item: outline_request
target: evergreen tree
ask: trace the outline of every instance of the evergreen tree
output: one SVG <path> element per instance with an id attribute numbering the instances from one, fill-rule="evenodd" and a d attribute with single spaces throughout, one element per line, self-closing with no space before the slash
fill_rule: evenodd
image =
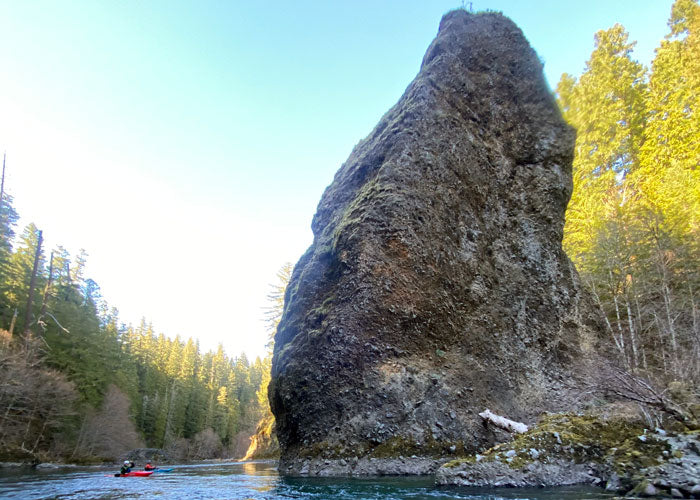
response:
<path id="1" fill-rule="evenodd" d="M 672 238 L 692 247 L 691 252 L 697 254 L 700 250 L 700 22 L 700 6 L 696 0 L 677 0 L 673 5 L 669 23 L 670 31 L 658 49 L 652 65 L 647 102 L 649 112 L 645 134 L 645 142 L 641 152 L 641 167 L 633 180 L 636 188 L 640 193 L 650 223 L 658 226 Z"/>
<path id="2" fill-rule="evenodd" d="M 567 210 L 564 243 L 567 253 L 579 263 L 592 249 L 592 238 L 603 226 L 607 216 L 626 200 L 621 182 L 638 164 L 644 121 L 645 72 L 642 66 L 630 58 L 634 43 L 628 42 L 628 35 L 620 24 L 608 30 L 598 32 L 595 36 L 595 48 L 579 81 L 568 75 L 563 75 L 557 90 L 558 98 L 564 117 L 578 130 L 573 168 L 574 190 Z"/>
<path id="3" fill-rule="evenodd" d="M 101 317 L 102 331 L 105 338 L 106 354 L 105 353 L 106 369 L 110 376 L 111 383 L 120 388 L 131 399 L 132 413 L 137 414 L 137 410 L 133 405 L 139 401 L 137 367 L 134 359 L 129 355 L 126 343 L 128 337 L 127 328 L 119 324 L 118 311 L 113 308 Z"/>
<path id="4" fill-rule="evenodd" d="M 221 386 L 218 390 L 216 401 L 216 405 L 214 413 L 213 424 L 213 429 L 224 443 L 227 443 L 229 427 L 229 399 L 228 388 L 225 386 Z"/>
<path id="5" fill-rule="evenodd" d="M 3 154 L 3 162 L 0 180 L 0 263 L 7 265 L 7 261 L 12 252 L 12 241 L 14 237 L 14 230 L 18 217 L 12 205 L 12 197 L 7 193 L 5 180 L 6 164 L 6 158 Z M 0 274 L 0 279 L 4 279 L 7 274 Z"/>
<path id="6" fill-rule="evenodd" d="M 168 363 L 169 377 L 171 377 L 171 398 L 165 436 L 167 442 L 184 436 L 186 413 L 193 388 L 196 363 L 195 357 L 197 353 L 195 344 L 191 338 L 184 345 L 177 336 L 171 346 L 171 351 Z"/>
<path id="7" fill-rule="evenodd" d="M 639 294 L 639 327 L 653 333 L 648 343 L 653 341 L 655 364 L 667 376 L 684 379 L 700 377 L 700 327 L 697 315 L 696 293 L 700 288 L 700 43 L 700 6 L 696 0 L 675 0 L 669 22 L 670 31 L 658 49 L 652 65 L 647 100 L 648 117 L 645 132 L 645 142 L 641 150 L 640 167 L 629 180 L 636 193 L 637 248 L 634 278 Z"/>
<path id="8" fill-rule="evenodd" d="M 221 446 L 201 446 L 203 438 L 208 443 L 224 443 L 231 454 L 252 430 L 255 420 L 261 413 L 261 391 L 269 377 L 269 357 L 250 363 L 244 353 L 234 359 L 228 357 L 220 344 L 215 352 L 200 354 L 198 344 L 191 338 L 185 343 L 178 337 L 171 339 L 162 334 L 156 335 L 151 324 L 144 319 L 137 328 L 120 325 L 117 310 L 109 307 L 103 299 L 98 284 L 86 276 L 87 253 L 83 250 L 74 258 L 60 245 L 52 251 L 51 265 L 48 273 L 39 246 L 39 233 L 34 225 L 27 226 L 14 253 L 11 243 L 16 216 L 5 194 L 0 209 L 4 210 L 0 256 L 7 265 L 0 264 L 0 290 L 3 299 L 2 322 L 11 323 L 9 312 L 27 305 L 35 256 L 39 256 L 34 288 L 36 292 L 31 315 L 44 339 L 47 356 L 41 363 L 64 374 L 77 390 L 75 403 L 69 401 L 75 412 L 66 412 L 63 421 L 66 425 L 63 438 L 76 456 L 87 457 L 99 448 L 95 443 L 107 443 L 109 436 L 100 436 L 102 423 L 111 417 L 105 410 L 117 400 L 122 421 L 128 408 L 139 431 L 150 446 L 178 446 L 182 449 L 196 449 L 195 455 L 204 458 L 207 453 L 219 452 Z M 23 314 L 19 314 L 14 332 L 21 333 L 24 329 Z M 130 404 L 124 402 L 124 395 L 128 396 Z"/>
<path id="9" fill-rule="evenodd" d="M 199 431 L 203 429 L 206 416 L 206 401 L 205 386 L 202 367 L 203 363 L 203 358 L 199 352 L 199 345 L 189 338 L 185 348 L 185 362 L 183 365 L 183 376 L 189 377 L 190 383 L 189 397 L 185 411 L 185 419 L 183 427 L 183 436 L 187 438 L 193 438 Z"/>
<path id="10" fill-rule="evenodd" d="M 697 312 L 697 291 L 700 287 L 700 168 L 700 121 L 697 116 L 700 76 L 699 9 L 697 0 L 676 0 L 672 9 L 669 34 L 657 51 L 647 87 L 641 67 L 629 58 L 632 45 L 620 26 L 596 34 L 596 47 L 580 80 L 564 75 L 557 88 L 558 100 L 564 115 L 578 130 L 574 164 L 574 192 L 567 213 L 564 242 L 566 251 L 575 260 L 584 279 L 606 314 L 609 337 L 623 365 L 632 372 L 640 370 L 663 381 L 700 379 L 700 323 Z"/>
<path id="11" fill-rule="evenodd" d="M 8 277 L 6 284 L 6 294 L 7 302 L 10 308 L 22 311 L 26 308 L 29 298 L 29 293 L 35 257 L 39 246 L 39 231 L 34 224 L 29 224 L 23 231 L 17 250 L 11 255 Z M 17 317 L 13 330 L 14 334 L 22 333 L 26 328 L 24 315 L 20 313 Z M 39 279 L 35 284 L 36 287 L 42 287 L 44 283 L 41 274 L 43 267 L 43 256 L 40 251 L 38 267 Z M 33 318 L 38 315 L 40 305 L 33 303 Z"/>
<path id="12" fill-rule="evenodd" d="M 15 236 L 14 229 L 18 220 L 18 215 L 12 205 L 12 197 L 3 191 L 0 201 L 0 328 L 9 329 L 11 319 L 14 313 L 10 296 L 10 282 L 12 251 L 13 250 L 12 243 Z"/>
<path id="13" fill-rule="evenodd" d="M 57 270 L 57 285 L 54 298 L 47 305 L 47 311 L 51 315 L 45 325 L 44 336 L 49 347 L 48 360 L 49 364 L 67 374 L 70 380 L 74 382 L 83 400 L 93 407 L 99 406 L 113 375 L 109 369 L 108 353 L 115 350 L 110 347 L 111 339 L 105 335 L 98 313 L 98 303 L 101 299 L 98 285 L 92 280 L 77 279 L 71 273 L 67 253 L 59 257 L 59 263 L 65 258 L 66 267 L 62 270 Z"/>
<path id="14" fill-rule="evenodd" d="M 271 285 L 271 291 L 268 295 L 269 306 L 266 310 L 266 316 L 268 327 L 268 335 L 267 354 L 263 360 L 256 359 L 255 368 L 256 372 L 261 374 L 255 394 L 257 428 L 250 445 L 245 455 L 245 459 L 258 458 L 270 458 L 278 455 L 279 447 L 275 433 L 275 420 L 270 408 L 268 396 L 268 388 L 271 377 L 271 365 L 276 331 L 284 310 L 284 300 L 287 286 L 291 277 L 292 269 L 291 263 L 285 263 L 277 274 L 277 283 Z"/>

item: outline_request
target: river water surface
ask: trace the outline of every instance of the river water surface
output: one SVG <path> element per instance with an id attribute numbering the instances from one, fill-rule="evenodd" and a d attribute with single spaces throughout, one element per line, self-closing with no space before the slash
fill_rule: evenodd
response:
<path id="1" fill-rule="evenodd" d="M 601 490 L 590 488 L 514 489 L 477 489 L 434 486 L 432 477 L 317 478 L 283 478 L 278 475 L 275 462 L 268 461 L 211 463 L 175 466 L 172 472 L 156 474 L 146 478 L 132 477 L 113 477 L 116 467 L 73 467 L 45 469 L 19 468 L 0 469 L 0 499 L 120 499 L 148 498 L 161 499 L 287 499 L 294 498 L 321 499 L 432 499 L 461 499 L 482 500 L 513 499 L 553 500 L 558 499 L 598 499 L 612 497 Z"/>

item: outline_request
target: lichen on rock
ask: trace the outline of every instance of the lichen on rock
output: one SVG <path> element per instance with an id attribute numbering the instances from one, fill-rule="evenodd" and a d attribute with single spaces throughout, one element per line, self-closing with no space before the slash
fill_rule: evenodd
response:
<path id="1" fill-rule="evenodd" d="M 571 166 L 575 133 L 563 120 L 543 76 L 541 62 L 516 24 L 499 14 L 474 15 L 460 9 L 446 14 L 415 78 L 397 104 L 387 112 L 372 132 L 356 146 L 322 197 L 312 223 L 315 241 L 295 266 L 286 292 L 284 313 L 277 331 L 269 395 L 281 449 L 280 472 L 286 474 L 401 472 L 412 468 L 401 464 L 413 460 L 421 471 L 433 470 L 455 453 L 470 453 L 494 444 L 507 436 L 484 425 L 478 415 L 485 407 L 520 422 L 532 422 L 543 411 L 573 410 L 583 403 L 579 390 L 589 370 L 586 363 L 601 333 L 600 317 L 579 284 L 575 269 L 561 248 L 565 209 L 572 191 Z"/>
<path id="2" fill-rule="evenodd" d="M 671 490 L 675 489 L 689 498 L 693 488 L 700 484 L 700 444 L 697 431 L 670 434 L 662 430 L 648 431 L 641 423 L 618 418 L 604 419 L 591 415 L 557 414 L 544 416 L 534 428 L 510 442 L 498 445 L 480 454 L 451 461 L 443 465 L 436 473 L 436 483 L 466 486 L 555 486 L 586 483 L 604 486 L 610 490 L 635 496 L 671 495 Z"/>

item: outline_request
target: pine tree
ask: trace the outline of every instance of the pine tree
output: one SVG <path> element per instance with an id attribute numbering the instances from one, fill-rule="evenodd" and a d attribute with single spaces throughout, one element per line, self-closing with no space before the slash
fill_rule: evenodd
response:
<path id="1" fill-rule="evenodd" d="M 35 259 L 39 245 L 39 231 L 34 224 L 29 224 L 23 232 L 17 249 L 11 256 L 8 276 L 6 297 L 9 307 L 23 312 L 28 303 L 30 286 Z M 22 333 L 26 328 L 24 315 L 20 312 L 13 333 Z M 41 275 L 43 267 L 43 255 L 39 251 L 38 278 L 35 287 L 42 287 L 44 283 Z M 32 313 L 35 318 L 41 306 L 34 303 Z"/>
<path id="2" fill-rule="evenodd" d="M 697 0 L 675 0 L 669 22 L 670 31 L 658 49 L 652 65 L 647 100 L 648 117 L 645 132 L 645 142 L 641 150 L 640 167 L 629 179 L 636 193 L 637 248 L 634 277 L 639 293 L 639 326 L 653 334 L 649 338 L 655 345 L 653 356 L 657 367 L 661 368 L 666 376 L 687 379 L 700 378 L 700 327 L 696 303 L 700 282 L 700 8 Z"/>
<path id="3" fill-rule="evenodd" d="M 0 328 L 9 329 L 11 319 L 14 313 L 10 296 L 10 275 L 11 271 L 12 243 L 15 236 L 14 229 L 18 220 L 18 215 L 12 205 L 12 197 L 5 191 L 5 162 L 3 158 L 2 187 L 0 190 Z"/>
<path id="4" fill-rule="evenodd" d="M 270 408 L 268 397 L 268 388 L 271 377 L 271 365 L 275 334 L 284 310 L 284 300 L 287 286 L 291 277 L 292 269 L 291 263 L 285 263 L 277 274 L 278 282 L 271 286 L 271 291 L 268 295 L 269 306 L 266 310 L 266 316 L 268 327 L 268 335 L 267 354 L 263 360 L 256 359 L 255 368 L 261 374 L 255 394 L 257 430 L 245 455 L 245 459 L 258 458 L 269 458 L 277 456 L 279 452 L 279 447 L 275 433 L 275 420 Z"/>
<path id="5" fill-rule="evenodd" d="M 624 367 L 631 372 L 641 370 L 663 382 L 700 379 L 700 320 L 697 303 L 697 291 L 700 287 L 700 168 L 700 121 L 697 115 L 700 92 L 699 8 L 697 0 L 676 0 L 672 9 L 669 34 L 657 51 L 647 87 L 641 66 L 630 58 L 631 45 L 620 25 L 596 35 L 596 47 L 580 80 L 564 74 L 557 89 L 558 100 L 564 115 L 578 130 L 574 163 L 574 192 L 567 213 L 564 242 L 566 251 L 576 262 L 583 278 L 606 314 L 609 339 Z"/>
<path id="6" fill-rule="evenodd" d="M 673 5 L 669 22 L 670 32 L 657 50 L 652 66 L 647 103 L 649 115 L 645 132 L 645 141 L 641 154 L 641 168 L 633 180 L 636 188 L 641 194 L 648 216 L 673 238 L 693 246 L 693 253 L 700 251 L 700 8 L 696 0 L 677 0 Z"/>
<path id="7" fill-rule="evenodd" d="M 110 363 L 108 359 L 109 352 L 115 350 L 109 346 L 113 340 L 105 334 L 98 312 L 101 299 L 98 285 L 92 280 L 79 277 L 70 272 L 70 261 L 67 252 L 59 250 L 54 255 L 54 266 L 65 264 L 64 269 L 56 269 L 56 287 L 52 298 L 47 304 L 48 319 L 44 326 L 44 335 L 49 349 L 47 361 L 52 366 L 67 374 L 70 380 L 74 382 L 84 402 L 93 407 L 99 407 L 108 386 L 112 381 L 114 375 L 109 369 Z"/>
<path id="8" fill-rule="evenodd" d="M 185 432 L 186 413 L 191 400 L 191 396 L 195 381 L 196 359 L 198 354 L 195 342 L 190 338 L 184 346 L 177 336 L 172 345 L 168 366 L 171 383 L 171 400 L 166 431 L 166 444 L 169 439 L 181 438 Z"/>
<path id="9" fill-rule="evenodd" d="M 185 347 L 184 361 L 181 374 L 185 379 L 189 380 L 189 389 L 188 398 L 186 403 L 185 416 L 183 426 L 183 436 L 186 438 L 191 438 L 198 432 L 204 428 L 202 426 L 205 418 L 206 408 L 202 373 L 202 358 L 199 352 L 199 346 L 190 337 Z"/>
<path id="10" fill-rule="evenodd" d="M 558 98 L 564 117 L 578 130 L 573 168 L 574 190 L 567 210 L 564 243 L 567 253 L 581 265 L 584 257 L 592 251 L 592 238 L 603 226 L 608 215 L 619 205 L 625 202 L 625 191 L 621 187 L 621 181 L 637 167 L 644 123 L 645 70 L 641 65 L 630 58 L 634 43 L 628 42 L 628 35 L 620 24 L 608 30 L 598 32 L 595 36 L 595 48 L 579 81 L 568 75 L 563 75 L 557 89 Z"/>

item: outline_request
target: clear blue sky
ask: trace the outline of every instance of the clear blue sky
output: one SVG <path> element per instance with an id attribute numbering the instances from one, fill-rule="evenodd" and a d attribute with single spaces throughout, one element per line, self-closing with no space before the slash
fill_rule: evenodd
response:
<path id="1" fill-rule="evenodd" d="M 461 1 L 193 1 L 64 1 L 0 0 L 0 149 L 8 152 L 8 186 L 23 221 L 37 223 L 51 247 L 62 243 L 74 256 L 81 247 L 89 253 L 88 276 L 97 281 L 110 305 L 120 308 L 122 321 L 138 323 L 142 316 L 152 320 L 157 331 L 199 338 L 205 350 L 222 341 L 228 353 L 262 354 L 265 338 L 262 314 L 266 294 L 278 268 L 286 261 L 295 262 L 311 242 L 310 222 L 321 194 L 354 145 L 367 134 L 413 79 L 444 12 L 462 5 Z M 620 22 L 638 43 L 635 57 L 647 66 L 665 32 L 672 0 L 506 1 L 474 0 L 473 10 L 499 10 L 516 21 L 545 63 L 546 78 L 554 88 L 562 72 L 580 74 L 593 47 L 593 33 Z"/>

